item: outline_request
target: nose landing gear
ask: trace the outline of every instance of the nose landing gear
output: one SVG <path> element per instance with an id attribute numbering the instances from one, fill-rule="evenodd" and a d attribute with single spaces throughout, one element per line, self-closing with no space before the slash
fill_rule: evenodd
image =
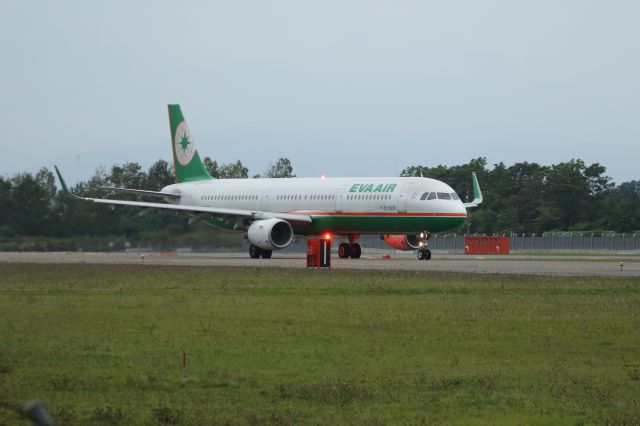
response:
<path id="1" fill-rule="evenodd" d="M 431 234 L 426 231 L 421 233 L 416 236 L 417 238 L 418 244 L 420 248 L 418 249 L 417 256 L 418 260 L 430 260 L 432 256 L 431 250 L 428 247 L 428 241 L 431 237 Z"/>
<path id="2" fill-rule="evenodd" d="M 418 260 L 430 260 L 432 255 L 431 251 L 428 249 L 420 249 L 419 251 L 418 249 L 417 256 Z"/>

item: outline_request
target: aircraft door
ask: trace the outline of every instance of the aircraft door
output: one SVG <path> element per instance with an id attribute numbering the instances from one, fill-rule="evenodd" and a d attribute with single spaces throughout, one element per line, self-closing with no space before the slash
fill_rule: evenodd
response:
<path id="1" fill-rule="evenodd" d="M 406 183 L 400 193 L 398 200 L 398 213 L 406 213 L 411 200 L 416 200 L 417 194 L 415 191 L 415 183 Z"/>
<path id="2" fill-rule="evenodd" d="M 271 189 L 272 188 L 269 188 L 263 192 L 261 199 L 261 210 L 264 211 L 269 211 L 269 200 Z"/>
<path id="3" fill-rule="evenodd" d="M 343 212 L 344 201 L 346 196 L 346 191 L 347 185 L 345 185 L 340 187 L 338 197 L 337 195 L 336 202 L 335 211 L 338 212 Z"/>

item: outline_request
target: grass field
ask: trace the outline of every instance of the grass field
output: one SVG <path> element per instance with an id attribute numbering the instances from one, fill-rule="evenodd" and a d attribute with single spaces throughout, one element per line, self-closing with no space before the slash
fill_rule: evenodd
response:
<path id="1" fill-rule="evenodd" d="M 43 399 L 59 424 L 487 424 L 640 424 L 640 279 L 432 274 L 422 272 L 388 273 L 360 271 L 309 271 L 293 269 L 1 264 L 0 269 L 0 424 L 28 424 L 14 411 L 31 398 Z M 184 379 L 179 360 L 184 350 L 188 361 Z"/>

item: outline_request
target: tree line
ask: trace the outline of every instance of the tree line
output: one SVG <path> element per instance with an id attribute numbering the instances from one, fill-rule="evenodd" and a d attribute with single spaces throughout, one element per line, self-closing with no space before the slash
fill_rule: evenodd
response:
<path id="1" fill-rule="evenodd" d="M 523 162 L 507 166 L 501 162 L 488 168 L 486 158 L 480 157 L 458 166 L 439 165 L 434 167 L 412 166 L 403 169 L 401 176 L 424 176 L 444 181 L 457 191 L 463 200 L 473 196 L 471 172 L 476 171 L 484 197 L 484 204 L 472 210 L 465 232 L 487 234 L 516 232 L 541 234 L 550 231 L 586 231 L 595 232 L 610 231 L 621 232 L 640 231 L 640 180 L 635 180 L 615 185 L 607 175 L 605 167 L 597 163 L 589 165 L 579 159 L 547 166 L 535 163 Z"/>
<path id="2" fill-rule="evenodd" d="M 162 212 L 141 216 L 140 209 L 133 207 L 119 207 L 87 203 L 72 199 L 59 190 L 53 172 L 49 169 L 43 168 L 36 173 L 19 173 L 11 177 L 0 176 L 0 242 L 7 242 L 14 238 L 35 237 L 56 238 L 121 236 L 127 238 L 143 235 L 150 238 L 159 235 L 165 239 L 188 231 L 185 216 L 169 212 Z M 101 167 L 87 180 L 78 183 L 70 189 L 76 196 L 102 198 L 111 195 L 102 188 L 107 187 L 119 187 L 158 190 L 175 182 L 174 167 L 165 160 L 158 160 L 145 171 L 140 164 L 133 162 L 112 166 L 110 170 Z M 239 161 L 221 165 L 207 157 L 203 161 L 210 174 L 215 178 L 248 178 L 248 169 Z M 295 177 L 290 159 L 281 158 L 270 165 L 262 175 L 254 175 L 253 178 L 266 177 L 276 178 Z M 118 195 L 121 199 L 134 199 L 136 196 Z"/>
<path id="3" fill-rule="evenodd" d="M 457 191 L 463 200 L 472 198 L 471 171 L 477 172 L 484 196 L 484 204 L 472 210 L 469 221 L 456 232 L 485 233 L 542 233 L 548 231 L 603 231 L 630 232 L 640 230 L 640 181 L 636 180 L 615 185 L 607 175 L 605 167 L 597 163 L 589 165 L 578 159 L 547 166 L 534 163 L 523 162 L 507 166 L 502 162 L 488 168 L 486 158 L 480 157 L 462 165 L 429 167 L 418 165 L 406 167 L 400 176 L 424 176 L 444 181 Z M 0 241 L 7 241 L 13 238 L 37 237 L 66 238 L 82 236 L 122 236 L 129 237 L 159 233 L 177 235 L 188 230 L 184 215 L 162 212 L 141 216 L 139 209 L 83 203 L 65 196 L 57 187 L 56 180 L 51 170 L 44 168 L 36 173 L 20 173 L 10 177 L 0 176 Z M 159 160 L 146 170 L 134 162 L 113 166 L 108 170 L 100 167 L 88 180 L 77 183 L 71 190 L 77 195 L 88 197 L 103 197 L 108 194 L 101 188 L 110 186 L 158 190 L 174 182 L 173 166 L 164 160 Z M 207 157 L 203 161 L 210 174 L 217 178 L 248 178 L 250 173 L 240 160 L 221 165 Z M 295 177 L 290 159 L 280 158 L 263 173 L 251 177 Z"/>

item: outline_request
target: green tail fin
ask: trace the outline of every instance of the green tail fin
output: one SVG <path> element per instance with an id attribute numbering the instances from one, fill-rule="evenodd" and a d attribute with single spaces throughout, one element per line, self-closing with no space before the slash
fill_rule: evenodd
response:
<path id="1" fill-rule="evenodd" d="M 169 104 L 168 108 L 171 134 L 173 158 L 177 183 L 213 179 L 207 171 L 197 151 L 196 145 L 178 104 Z"/>

